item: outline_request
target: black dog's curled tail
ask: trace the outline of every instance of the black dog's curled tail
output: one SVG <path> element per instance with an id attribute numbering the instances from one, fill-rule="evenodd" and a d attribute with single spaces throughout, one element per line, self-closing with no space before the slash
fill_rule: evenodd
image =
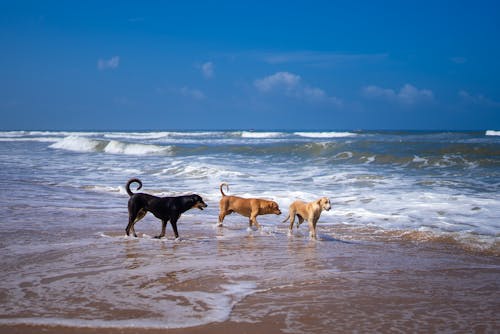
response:
<path id="1" fill-rule="evenodd" d="M 138 183 L 139 185 L 136 189 L 136 190 L 140 190 L 142 187 L 142 183 L 139 179 L 135 178 L 133 178 L 129 180 L 126 185 L 126 190 L 129 196 L 133 196 L 134 194 L 130 189 L 130 185 L 133 183 Z"/>
<path id="2" fill-rule="evenodd" d="M 229 188 L 227 183 L 221 183 L 220 187 L 220 191 L 223 197 L 227 195 L 223 192 L 223 186 L 227 187 L 226 188 L 226 191 L 229 191 Z"/>

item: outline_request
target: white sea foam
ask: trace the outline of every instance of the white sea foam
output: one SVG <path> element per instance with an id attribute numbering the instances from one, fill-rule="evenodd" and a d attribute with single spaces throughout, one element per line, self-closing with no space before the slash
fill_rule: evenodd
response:
<path id="1" fill-rule="evenodd" d="M 351 152 L 339 152 L 341 153 L 337 153 L 334 157 L 336 159 L 342 160 L 347 159 L 349 159 L 353 157 L 353 153 Z"/>
<path id="2" fill-rule="evenodd" d="M 240 177 L 244 178 L 246 174 L 239 171 L 234 171 L 224 166 L 220 165 L 213 165 L 205 163 L 181 163 L 183 164 L 174 163 L 171 167 L 163 169 L 155 175 L 168 175 L 178 177 L 182 177 L 195 179 L 204 178 L 236 178 Z"/>
<path id="3" fill-rule="evenodd" d="M 500 131 L 492 130 L 487 130 L 485 134 L 487 136 L 500 136 Z"/>
<path id="4" fill-rule="evenodd" d="M 25 141 L 38 142 L 42 142 L 51 143 L 56 142 L 60 140 L 60 138 L 54 137 L 0 137 L 0 141 L 3 142 L 20 142 Z"/>
<path id="5" fill-rule="evenodd" d="M 151 139 L 158 139 L 170 136 L 170 132 L 112 132 L 110 133 L 103 134 L 105 138 L 116 139 L 146 139 L 144 140 Z"/>
<path id="6" fill-rule="evenodd" d="M 420 157 L 416 155 L 415 155 L 412 161 L 412 162 L 425 165 L 428 165 L 428 159 Z"/>
<path id="7" fill-rule="evenodd" d="M 350 137 L 357 136 L 357 134 L 356 133 L 346 132 L 295 132 L 294 134 L 301 137 L 314 138 L 333 138 Z"/>
<path id="8" fill-rule="evenodd" d="M 244 131 L 242 132 L 241 133 L 241 137 L 244 138 L 254 138 L 258 139 L 263 138 L 277 138 L 285 135 L 281 132 L 256 132 L 248 131 Z"/>
<path id="9" fill-rule="evenodd" d="M 137 155 L 168 154 L 172 152 L 172 148 L 169 146 L 162 146 L 147 144 L 133 143 L 129 143 L 112 140 L 111 141 L 77 136 L 68 136 L 49 146 L 55 149 L 60 149 L 77 152 L 101 152 L 114 154 Z"/>
<path id="10" fill-rule="evenodd" d="M 104 147 L 104 152 L 116 154 L 135 155 L 163 154 L 171 153 L 171 147 L 167 146 L 162 146 L 146 144 L 126 143 L 118 141 L 112 140 Z"/>

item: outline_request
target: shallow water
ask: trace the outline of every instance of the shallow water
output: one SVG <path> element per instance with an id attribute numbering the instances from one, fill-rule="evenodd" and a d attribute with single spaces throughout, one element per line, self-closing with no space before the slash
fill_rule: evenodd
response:
<path id="1" fill-rule="evenodd" d="M 183 328 L 227 321 L 254 323 L 279 319 L 282 332 L 328 332 L 334 325 L 338 330 L 391 331 L 395 328 L 418 331 L 452 330 L 459 331 L 495 331 L 499 326 L 496 313 L 500 306 L 499 215 L 499 138 L 477 133 L 321 133 L 315 134 L 234 132 L 156 133 L 100 133 L 10 132 L 0 134 L 0 246 L 2 271 L 0 275 L 0 324 L 35 324 L 117 328 Z M 234 214 L 226 217 L 223 228 L 217 227 L 219 183 L 230 183 L 229 194 L 275 199 L 285 214 L 293 199 L 312 200 L 325 195 L 332 200 L 332 210 L 322 214 L 318 227 L 319 241 L 309 240 L 306 223 L 290 235 L 283 216 L 260 216 L 261 230 L 250 229 L 246 218 Z M 145 192 L 161 195 L 200 194 L 209 206 L 205 211 L 189 210 L 179 221 L 180 240 L 174 240 L 170 225 L 165 240 L 154 239 L 162 226 L 151 214 L 135 226 L 140 238 L 125 237 L 127 195 L 123 186 L 130 177 L 141 177 Z"/>

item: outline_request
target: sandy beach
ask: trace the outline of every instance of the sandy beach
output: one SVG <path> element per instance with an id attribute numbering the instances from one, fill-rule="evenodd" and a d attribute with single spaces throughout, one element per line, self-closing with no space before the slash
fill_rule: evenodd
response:
<path id="1" fill-rule="evenodd" d="M 500 322 L 497 311 L 500 307 L 500 257 L 467 252 L 452 244 L 425 242 L 368 241 L 362 239 L 344 238 L 340 231 L 334 239 L 323 228 L 319 241 L 310 240 L 303 232 L 289 237 L 284 229 L 272 234 L 256 231 L 248 231 L 240 224 L 218 229 L 205 224 L 192 222 L 192 230 L 184 230 L 185 239 L 177 243 L 173 240 L 156 242 L 144 235 L 140 241 L 122 237 L 109 230 L 110 243 L 119 244 L 129 250 L 125 256 L 139 267 L 141 259 L 153 256 L 154 252 L 161 250 L 162 261 L 165 265 L 165 273 L 146 284 L 156 284 L 165 290 L 186 291 L 213 291 L 231 276 L 243 282 L 252 282 L 252 289 L 230 302 L 227 318 L 197 326 L 174 328 L 149 328 L 139 321 L 137 326 L 132 322 L 125 325 L 100 323 L 96 326 L 78 320 L 73 327 L 70 320 L 62 326 L 32 314 L 28 316 L 34 324 L 8 324 L 8 318 L 2 316 L 1 333 L 68 333 L 72 332 L 89 333 L 215 333 L 237 330 L 242 333 L 303 333 L 362 332 L 463 332 L 494 333 L 500 329 Z M 141 315 L 129 309 L 128 313 L 113 311 L 102 301 L 95 306 L 116 320 L 130 317 L 140 321 Z M 168 263 L 172 261 L 183 263 L 211 262 L 214 266 L 184 266 L 179 271 L 170 271 Z M 182 272 L 196 272 L 193 279 L 182 279 Z M 71 318 L 88 319 L 86 314 L 68 314 Z M 131 288 L 131 294 L 141 294 L 139 286 Z M 157 299 L 153 297 L 146 302 L 154 304 Z M 335 235 L 335 228 L 327 231 Z"/>

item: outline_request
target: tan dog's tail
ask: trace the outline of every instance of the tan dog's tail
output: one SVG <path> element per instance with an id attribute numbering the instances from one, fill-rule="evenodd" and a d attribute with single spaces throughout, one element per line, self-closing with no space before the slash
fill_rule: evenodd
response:
<path id="1" fill-rule="evenodd" d="M 288 213 L 287 218 L 286 216 L 285 220 L 282 221 L 282 223 L 284 223 L 288 221 L 291 217 L 290 218 L 290 213 Z"/>
<path id="2" fill-rule="evenodd" d="M 220 187 L 220 191 L 223 197 L 227 195 L 223 192 L 223 186 L 225 186 L 227 191 L 229 191 L 229 187 L 227 183 L 221 183 Z"/>
<path id="3" fill-rule="evenodd" d="M 126 185 L 126 190 L 129 196 L 133 196 L 134 194 L 130 189 L 130 185 L 133 183 L 138 183 L 139 185 L 136 190 L 140 190 L 142 187 L 142 183 L 139 179 L 135 178 L 133 178 L 129 180 Z"/>

